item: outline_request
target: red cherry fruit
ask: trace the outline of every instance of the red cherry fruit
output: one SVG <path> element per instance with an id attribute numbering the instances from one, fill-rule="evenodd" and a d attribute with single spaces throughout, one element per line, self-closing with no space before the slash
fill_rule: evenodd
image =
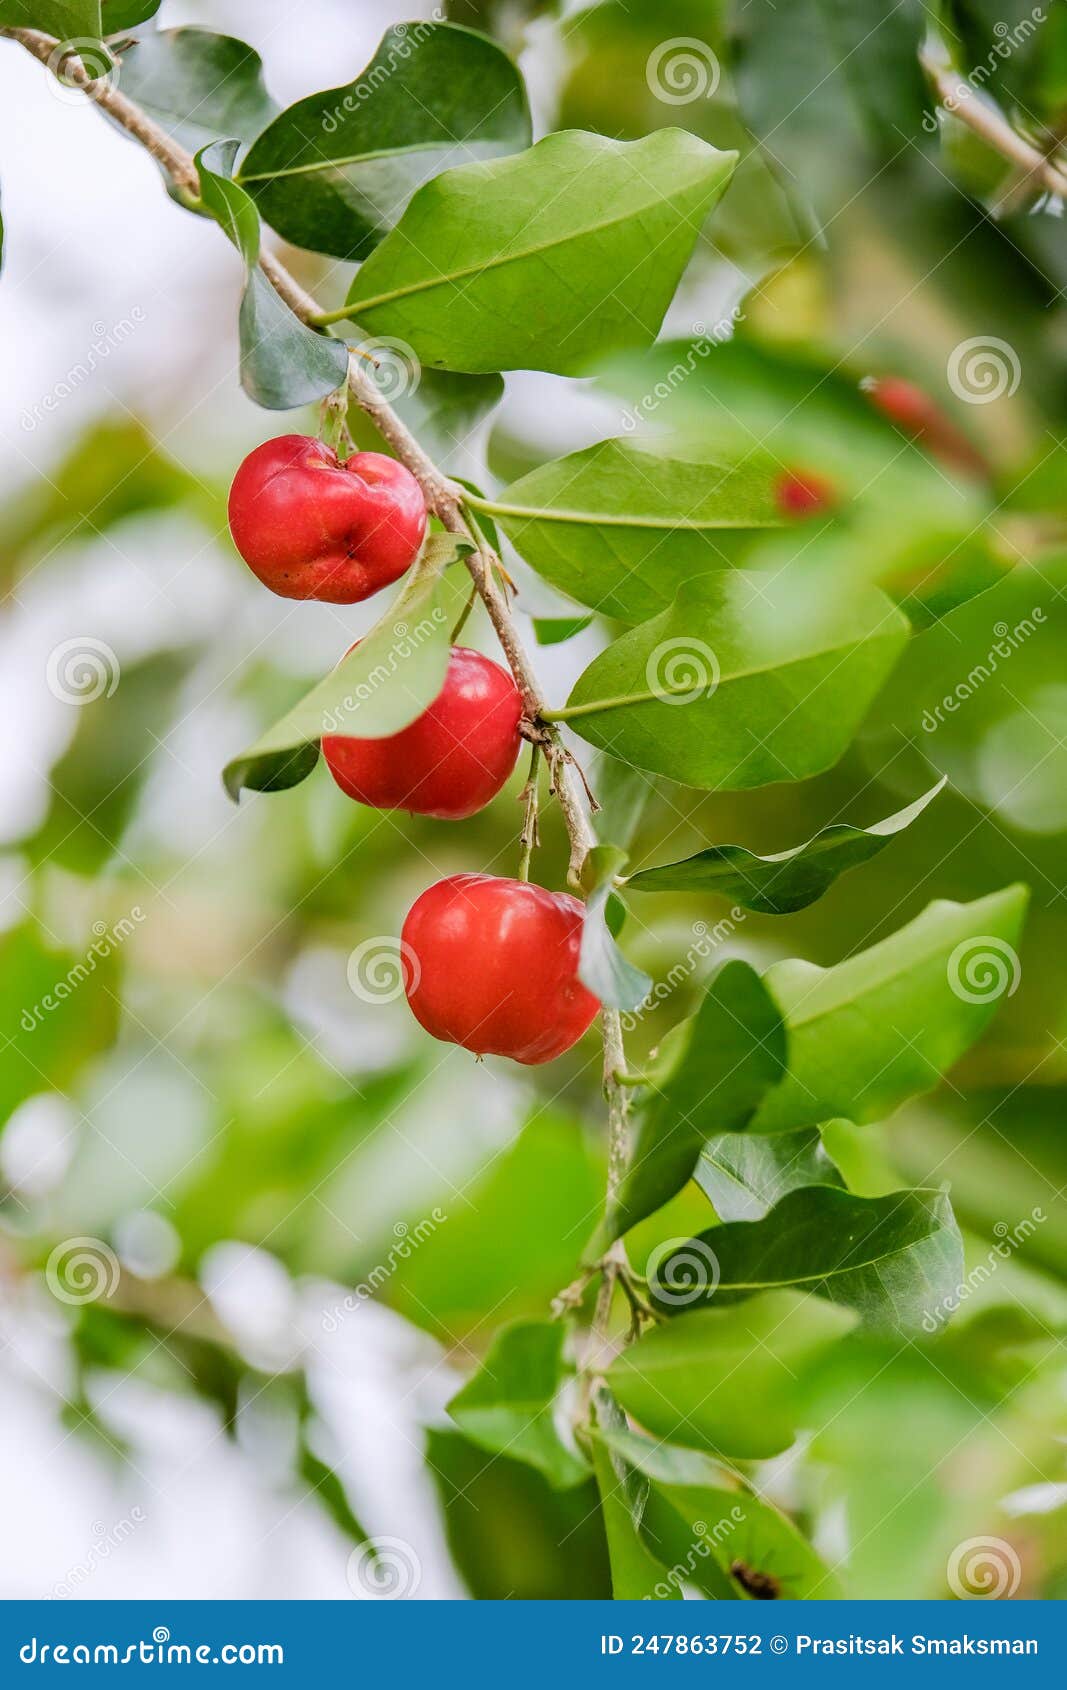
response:
<path id="1" fill-rule="evenodd" d="M 426 532 L 427 514 L 423 493 L 411 472 L 393 459 L 374 452 L 355 453 L 342 464 L 333 450 L 318 439 L 293 434 L 266 441 L 245 458 L 234 477 L 229 496 L 229 526 L 238 551 L 264 585 L 283 597 L 347 604 L 361 601 L 402 575 L 419 553 Z"/>
<path id="2" fill-rule="evenodd" d="M 562 1054 L 580 1038 L 598 1012 L 599 1002 L 577 978 L 584 908 L 577 899 L 523 882 L 481 874 L 459 874 L 436 882 L 415 901 L 402 928 L 401 951 L 406 995 L 416 1019 L 433 1036 L 480 1054 L 498 1054 L 530 1066 L 545 1063 Z"/>
<path id="3" fill-rule="evenodd" d="M 453 646 L 443 688 L 429 708 L 409 726 L 387 738 L 363 739 L 337 735 L 324 737 L 322 747 L 325 761 L 339 787 L 354 800 L 384 810 L 405 810 L 446 820 L 461 820 L 484 808 L 498 793 L 513 770 L 522 743 L 518 726 L 523 713 L 522 698 L 511 676 L 498 664 L 474 650 Z"/>
<path id="4" fill-rule="evenodd" d="M 791 518 L 802 518 L 833 509 L 837 502 L 836 490 L 828 480 L 814 472 L 804 470 L 790 469 L 782 473 L 775 485 L 775 499 L 780 513 Z"/>
<path id="5" fill-rule="evenodd" d="M 967 473 L 982 476 L 988 475 L 988 466 L 984 457 L 929 394 L 916 384 L 902 378 L 890 377 L 871 378 L 863 383 L 864 390 L 877 410 L 941 461 Z"/>

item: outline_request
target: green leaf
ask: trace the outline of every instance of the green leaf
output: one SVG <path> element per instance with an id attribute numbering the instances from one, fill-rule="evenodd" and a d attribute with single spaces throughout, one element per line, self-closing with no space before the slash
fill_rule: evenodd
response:
<path id="1" fill-rule="evenodd" d="M 616 1358 L 608 1372 L 609 1384 L 620 1402 L 643 1426 L 658 1437 L 742 1459 L 762 1459 L 782 1452 L 794 1439 L 801 1411 L 800 1380 L 804 1369 L 823 1355 L 856 1323 L 852 1312 L 813 1297 L 778 1291 L 730 1308 L 700 1310 L 652 1330 Z"/>
<path id="2" fill-rule="evenodd" d="M 709 1140 L 700 1154 L 693 1177 L 712 1204 L 721 1222 L 761 1220 L 788 1192 L 817 1184 L 844 1188 L 845 1180 L 826 1150 L 818 1130 L 802 1129 L 795 1132 L 772 1135 L 749 1133 L 722 1133 Z"/>
<path id="3" fill-rule="evenodd" d="M 592 616 L 579 616 L 570 618 L 559 618 L 537 617 L 532 618 L 532 624 L 537 643 L 542 646 L 549 646 L 564 643 L 586 629 L 592 623 Z"/>
<path id="4" fill-rule="evenodd" d="M 144 915 L 138 904 L 109 924 L 100 921 L 81 952 L 55 949 L 32 921 L 24 922 L 0 935 L 0 1047 L 4 1051 L 0 1072 L 0 1126 L 29 1097 L 48 1090 L 67 1090 L 85 1063 L 114 1042 L 120 1017 L 119 980 L 121 946 Z"/>
<path id="5" fill-rule="evenodd" d="M 105 34 L 112 34 L 134 28 L 145 22 L 157 13 L 160 8 L 161 0 L 101 0 L 101 5 L 103 28 Z"/>
<path id="6" fill-rule="evenodd" d="M 759 913 L 786 914 L 809 906 L 824 894 L 840 874 L 875 857 L 895 835 L 909 826 L 945 787 L 946 776 L 924 795 L 888 818 L 864 830 L 848 823 L 830 825 L 801 846 L 763 858 L 741 846 L 712 846 L 683 861 L 637 872 L 625 880 L 628 891 L 713 891 Z"/>
<path id="7" fill-rule="evenodd" d="M 933 1330 L 954 1302 L 963 1277 L 963 1246 L 947 1195 L 934 1190 L 897 1191 L 880 1198 L 862 1198 L 831 1186 L 817 1185 L 788 1192 L 762 1220 L 730 1222 L 713 1228 L 658 1259 L 649 1287 L 652 1300 L 666 1311 L 680 1315 L 714 1300 L 718 1307 L 767 1291 L 785 1289 L 808 1292 L 854 1309 L 868 1326 L 904 1330 Z"/>
<path id="8" fill-rule="evenodd" d="M 75 43 L 80 39 L 96 39 L 102 35 L 101 0 L 0 0 L 0 26 L 36 29 L 55 37 L 60 41 Z"/>
<path id="9" fill-rule="evenodd" d="M 611 439 L 538 467 L 489 501 L 490 507 L 522 556 L 547 580 L 582 603 L 628 623 L 640 622 L 668 608 L 678 588 L 693 577 L 732 565 L 726 542 L 737 531 L 779 527 L 782 521 L 774 501 L 775 465 L 770 474 L 764 462 L 732 466 L 703 457 L 689 459 L 652 453 L 620 439 Z"/>
<path id="10" fill-rule="evenodd" d="M 564 710 L 548 714 L 571 723 L 582 738 L 631 763 L 691 785 L 718 790 L 736 790 L 814 775 L 840 759 L 906 642 L 908 623 L 879 590 L 860 586 L 829 601 L 806 602 L 792 585 L 787 591 L 774 578 L 735 570 L 697 579 L 681 589 L 671 609 L 623 635 L 594 660 L 577 681 Z"/>
<path id="11" fill-rule="evenodd" d="M 623 1458 L 597 1435 L 593 1439 L 593 1456 L 611 1568 L 612 1594 L 615 1600 L 680 1600 L 681 1591 L 669 1581 L 666 1567 L 652 1555 L 639 1533 L 644 1489 Z"/>
<path id="12" fill-rule="evenodd" d="M 651 1481 L 653 1497 L 661 1497 L 669 1507 L 669 1515 L 649 1505 L 644 1518 L 645 1536 L 665 1560 L 673 1563 L 679 1575 L 709 1593 L 731 1597 L 772 1596 L 786 1599 L 831 1598 L 841 1594 L 835 1579 L 789 1518 L 742 1484 L 736 1476 L 702 1453 L 659 1443 L 632 1431 L 612 1429 L 602 1432 L 604 1442 Z M 676 1518 L 683 1530 L 666 1536 Z M 722 1593 L 722 1575 L 730 1582 Z"/>
<path id="13" fill-rule="evenodd" d="M 789 1042 L 789 1069 L 781 1084 L 768 1095 L 752 1123 L 754 1132 L 782 1132 L 844 1116 L 859 1123 L 884 1119 L 908 1098 L 929 1090 L 982 1033 L 1002 997 L 1017 985 L 1019 964 L 1016 951 L 1028 897 L 1027 887 L 1016 884 L 969 904 L 937 901 L 888 939 L 829 969 L 798 960 L 775 964 L 763 977 L 785 1020 Z"/>
<path id="14" fill-rule="evenodd" d="M 635 1010 L 645 999 L 652 986 L 652 980 L 628 961 L 615 942 L 611 920 L 613 911 L 621 908 L 613 889 L 615 880 L 626 861 L 626 854 L 613 846 L 605 845 L 592 848 L 586 857 L 582 872 L 583 885 L 587 893 L 579 962 L 579 979 L 605 1005 L 624 1010 Z"/>
<path id="15" fill-rule="evenodd" d="M 449 620 L 438 601 L 440 571 L 471 546 L 448 535 L 431 535 L 390 608 L 339 664 L 245 752 L 226 766 L 223 779 L 230 795 L 237 801 L 244 786 L 252 790 L 276 790 L 297 784 L 311 772 L 317 759 L 320 738 L 324 733 L 366 738 L 389 738 L 426 711 L 443 686 L 449 658 Z"/>
<path id="16" fill-rule="evenodd" d="M 247 144 L 274 115 L 278 107 L 265 87 L 261 57 L 247 44 L 235 38 L 195 27 L 146 32 L 121 53 L 121 91 L 141 106 L 156 123 L 188 150 L 195 152 L 214 141 L 233 136 Z"/>
<path id="17" fill-rule="evenodd" d="M 569 374 L 588 370 L 603 354 L 652 342 L 708 212 L 727 184 L 735 160 L 680 130 L 666 130 L 628 144 L 578 131 L 556 132 L 518 156 L 451 169 L 418 190 L 397 226 L 359 270 L 348 299 L 349 315 L 371 333 L 403 337 L 424 364 L 476 373 L 528 367 Z"/>
<path id="18" fill-rule="evenodd" d="M 448 1413 L 470 1439 L 484 1449 L 527 1462 L 542 1471 L 553 1487 L 564 1488 L 588 1479 L 588 1467 L 562 1441 L 553 1421 L 553 1408 L 564 1376 L 563 1351 L 564 1328 L 559 1322 L 518 1322 L 498 1333 L 481 1369 L 448 1404 Z"/>
<path id="19" fill-rule="evenodd" d="M 347 260 L 363 259 L 396 223 L 415 190 L 448 168 L 527 149 L 531 139 L 530 119 L 522 77 L 504 50 L 485 36 L 447 23 L 398 23 L 386 31 L 372 61 L 353 82 L 309 96 L 283 111 L 257 139 L 239 173 L 272 228 L 299 246 Z"/>
<path id="20" fill-rule="evenodd" d="M 656 779 L 605 753 L 600 753 L 590 771 L 591 784 L 600 806 L 593 818 L 594 829 L 600 842 L 628 850 L 639 827 L 647 804 L 656 787 Z"/>
<path id="21" fill-rule="evenodd" d="M 241 385 L 255 402 L 269 409 L 292 409 L 332 392 L 348 379 L 348 351 L 341 341 L 307 328 L 275 291 L 259 267 L 260 231 L 258 214 L 248 194 L 230 179 L 238 144 L 235 140 L 217 141 L 196 156 L 204 205 L 238 248 L 245 263 L 246 281 L 239 314 Z"/>
<path id="22" fill-rule="evenodd" d="M 708 987 L 697 1014 L 674 1034 L 678 1056 L 669 1075 L 652 1089 L 644 1110 L 634 1153 L 614 1211 L 607 1217 L 608 1238 L 615 1238 L 671 1199 L 692 1176 L 700 1153 L 710 1134 L 739 1130 L 751 1118 L 769 1088 L 780 1079 L 786 1063 L 786 1042 L 779 1010 L 753 968 L 738 959 L 725 964 Z"/>

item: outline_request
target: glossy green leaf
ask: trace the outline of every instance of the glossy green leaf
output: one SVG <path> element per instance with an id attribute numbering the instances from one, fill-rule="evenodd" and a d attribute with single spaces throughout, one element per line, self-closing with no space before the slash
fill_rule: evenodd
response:
<path id="1" fill-rule="evenodd" d="M 586 371 L 608 351 L 652 342 L 697 238 L 701 223 L 727 184 L 736 155 L 721 153 L 681 130 L 666 130 L 641 141 L 623 143 L 578 131 L 556 132 L 516 157 L 458 167 L 419 188 L 398 224 L 359 270 L 348 299 L 349 315 L 369 333 L 404 338 L 425 364 L 477 373 L 529 367 L 568 374 Z"/>
<path id="2" fill-rule="evenodd" d="M 980 1035 L 1005 996 L 1015 989 L 1019 976 L 1018 942 L 1028 899 L 1028 888 L 1016 884 L 969 904 L 937 901 L 889 938 L 830 969 L 792 960 L 773 965 L 764 979 L 785 1020 L 789 1042 L 789 1068 L 784 1080 L 766 1098 L 752 1123 L 755 1131 L 781 1132 L 843 1116 L 861 1123 L 884 1119 L 908 1098 L 929 1090 Z"/>
<path id="3" fill-rule="evenodd" d="M 668 1578 L 666 1567 L 651 1554 L 640 1533 L 643 1487 L 623 1458 L 597 1435 L 593 1441 L 594 1466 L 600 1498 L 612 1575 L 612 1594 L 615 1600 L 681 1600 L 681 1592 Z"/>
<path id="4" fill-rule="evenodd" d="M 214 141 L 234 137 L 247 144 L 278 110 L 264 83 L 262 62 L 258 53 L 237 38 L 194 27 L 145 32 L 121 53 L 121 91 L 143 108 L 156 123 L 188 150 L 195 152 Z"/>
<path id="5" fill-rule="evenodd" d="M 786 1041 L 779 1010 L 756 973 L 747 963 L 737 960 L 726 963 L 710 983 L 695 1017 L 676 1032 L 674 1065 L 662 1081 L 650 1087 L 630 1165 L 614 1211 L 608 1218 L 608 1237 L 616 1237 L 667 1202 L 692 1178 L 699 1154 L 711 1134 L 737 1131 L 749 1121 L 770 1087 L 778 1083 L 786 1063 Z"/>
<path id="6" fill-rule="evenodd" d="M 370 64 L 350 83 L 312 95 L 285 109 L 256 140 L 238 176 L 255 198 L 265 219 L 288 240 L 313 250 L 347 260 L 363 259 L 396 223 L 415 190 L 448 168 L 511 153 L 530 146 L 530 118 L 521 75 L 503 50 L 486 36 L 444 22 L 401 23 L 387 30 Z"/>
<path id="7" fill-rule="evenodd" d="M 878 589 L 863 588 L 812 604 L 771 578 L 736 570 L 699 578 L 681 589 L 671 609 L 621 636 L 581 674 L 560 717 L 591 743 L 638 766 L 701 788 L 735 790 L 806 777 L 830 768 L 844 752 L 906 642 L 908 624 Z"/>
<path id="8" fill-rule="evenodd" d="M 652 453 L 620 439 L 611 439 L 536 468 L 492 499 L 490 507 L 521 555 L 549 582 L 585 605 L 631 624 L 665 611 L 680 586 L 693 577 L 732 565 L 725 543 L 733 532 L 780 526 L 781 519 L 774 502 L 773 475 L 762 461 L 733 467 L 701 456 L 690 459 Z"/>
<path id="9" fill-rule="evenodd" d="M 537 642 L 540 646 L 549 646 L 564 643 L 586 629 L 592 622 L 592 616 L 578 616 L 569 618 L 558 618 L 536 617 L 531 620 Z"/>
<path id="10" fill-rule="evenodd" d="M 0 0 L 0 26 L 37 29 L 64 42 L 75 42 L 81 39 L 98 38 L 102 33 L 101 0 Z"/>
<path id="11" fill-rule="evenodd" d="M 710 1594 L 731 1597 L 830 1598 L 841 1595 L 837 1580 L 787 1516 L 747 1488 L 737 1476 L 700 1452 L 664 1444 L 629 1430 L 606 1429 L 601 1435 L 612 1449 L 651 1481 L 653 1498 L 661 1497 L 670 1510 L 667 1514 L 650 1503 L 644 1516 L 645 1537 L 679 1577 Z M 724 1575 L 729 1588 L 721 1589 Z M 683 1530 L 672 1529 L 676 1520 Z"/>
<path id="12" fill-rule="evenodd" d="M 443 686 L 449 658 L 449 620 L 438 601 L 439 577 L 444 567 L 471 546 L 446 534 L 429 538 L 390 608 L 336 667 L 246 751 L 227 765 L 223 775 L 227 789 L 236 802 L 242 789 L 275 790 L 300 783 L 314 767 L 323 733 L 382 739 L 397 733 L 424 712 Z"/>
<path id="13" fill-rule="evenodd" d="M 162 0 L 101 0 L 102 21 L 105 34 L 110 34 L 123 30 L 133 29 L 147 21 L 159 11 Z"/>
<path id="14" fill-rule="evenodd" d="M 583 884 L 587 893 L 579 962 L 579 976 L 583 984 L 605 1005 L 624 1010 L 635 1010 L 645 999 L 652 986 L 652 980 L 628 961 L 616 943 L 611 923 L 612 905 L 619 905 L 613 890 L 615 880 L 626 861 L 626 854 L 613 846 L 595 846 L 589 853 L 583 866 Z"/>
<path id="15" fill-rule="evenodd" d="M 241 384 L 255 402 L 269 409 L 292 409 L 333 392 L 348 378 L 348 351 L 340 340 L 315 332 L 300 321 L 267 280 L 259 266 L 260 230 L 258 213 L 247 193 L 230 179 L 238 142 L 230 140 L 216 142 L 197 155 L 203 202 L 239 250 L 245 263 L 246 281 L 239 314 Z"/>
<path id="16" fill-rule="evenodd" d="M 808 1292 L 854 1309 L 867 1325 L 889 1329 L 930 1331 L 952 1305 L 963 1277 L 963 1247 L 947 1195 L 938 1191 L 898 1191 L 870 1200 L 824 1184 L 789 1191 L 762 1220 L 730 1222 L 713 1228 L 658 1259 L 649 1287 L 652 1300 L 668 1312 L 681 1314 L 714 1301 L 718 1307 L 767 1291 L 785 1289 Z"/>
<path id="17" fill-rule="evenodd" d="M 877 856 L 897 833 L 910 826 L 946 785 L 946 776 L 918 800 L 865 830 L 849 824 L 832 824 L 801 846 L 763 858 L 741 846 L 712 846 L 685 860 L 637 872 L 626 879 L 626 888 L 635 891 L 712 891 L 759 913 L 784 914 L 804 908 L 819 899 L 841 874 Z"/>
<path id="18" fill-rule="evenodd" d="M 618 1356 L 607 1373 L 612 1390 L 628 1412 L 657 1437 L 741 1459 L 762 1459 L 779 1453 L 794 1440 L 801 1411 L 800 1377 L 807 1366 L 822 1356 L 856 1323 L 853 1312 L 816 1298 L 783 1291 L 771 1293 L 731 1308 L 703 1309 L 654 1329 Z"/>
<path id="19" fill-rule="evenodd" d="M 802 1129 L 795 1132 L 770 1135 L 743 1132 L 718 1134 L 705 1144 L 692 1175 L 712 1204 L 721 1222 L 755 1221 L 764 1217 L 788 1192 L 808 1186 L 825 1185 L 843 1188 L 846 1181 L 826 1150 L 818 1130 Z"/>
<path id="20" fill-rule="evenodd" d="M 553 1486 L 564 1487 L 583 1482 L 588 1476 L 588 1466 L 564 1444 L 553 1421 L 553 1408 L 564 1377 L 563 1349 L 564 1327 L 558 1322 L 520 1322 L 499 1332 L 480 1370 L 448 1404 L 448 1411 L 462 1431 L 481 1448 L 525 1461 L 542 1471 Z"/>

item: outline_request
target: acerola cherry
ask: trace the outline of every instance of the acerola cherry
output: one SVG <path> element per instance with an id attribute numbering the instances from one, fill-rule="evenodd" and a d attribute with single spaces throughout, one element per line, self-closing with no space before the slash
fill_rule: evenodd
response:
<path id="1" fill-rule="evenodd" d="M 427 511 L 420 485 L 404 466 L 381 453 L 359 452 L 340 463 L 335 452 L 321 441 L 301 435 L 286 435 L 263 443 L 245 458 L 234 477 L 229 496 L 229 525 L 237 550 L 262 582 L 280 596 L 345 604 L 359 602 L 402 575 L 419 553 L 426 531 Z"/>
<path id="2" fill-rule="evenodd" d="M 416 1019 L 433 1036 L 475 1052 L 507 1056 L 526 1065 L 542 1064 L 562 1054 L 582 1036 L 601 1005 L 579 980 L 577 972 L 584 911 L 578 899 L 519 881 L 480 874 L 458 874 L 435 883 L 415 901 L 402 928 L 401 952 L 406 995 Z"/>
<path id="3" fill-rule="evenodd" d="M 801 518 L 832 510 L 837 501 L 836 490 L 828 480 L 814 472 L 804 470 L 790 469 L 782 473 L 775 485 L 775 497 L 777 505 L 782 514 L 788 517 Z"/>
<path id="4" fill-rule="evenodd" d="M 988 466 L 984 457 L 929 394 L 916 384 L 902 378 L 889 376 L 869 379 L 862 385 L 874 407 L 905 433 L 928 449 L 932 456 L 968 473 L 984 476 L 988 474 Z"/>
<path id="5" fill-rule="evenodd" d="M 494 661 L 471 649 L 453 646 L 443 688 L 429 708 L 404 730 L 386 738 L 362 739 L 332 734 L 321 741 L 325 761 L 339 787 L 352 799 L 383 810 L 401 809 L 446 820 L 461 820 L 481 810 L 496 796 L 513 770 L 522 742 L 518 727 L 524 706 L 512 677 Z"/>

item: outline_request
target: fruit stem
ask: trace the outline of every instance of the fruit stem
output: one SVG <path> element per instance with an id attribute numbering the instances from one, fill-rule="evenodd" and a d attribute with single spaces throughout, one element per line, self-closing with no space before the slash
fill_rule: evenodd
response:
<path id="1" fill-rule="evenodd" d="M 458 640 L 472 612 L 478 597 L 478 591 L 477 586 L 472 584 L 471 591 L 465 605 L 458 618 L 450 634 L 450 643 L 454 645 Z"/>
<path id="2" fill-rule="evenodd" d="M 541 747 L 536 741 L 531 744 L 531 755 L 528 776 L 519 800 L 525 804 L 524 820 L 520 835 L 521 853 L 517 878 L 526 883 L 529 879 L 533 849 L 540 844 L 539 821 L 539 794 L 538 789 Z"/>

